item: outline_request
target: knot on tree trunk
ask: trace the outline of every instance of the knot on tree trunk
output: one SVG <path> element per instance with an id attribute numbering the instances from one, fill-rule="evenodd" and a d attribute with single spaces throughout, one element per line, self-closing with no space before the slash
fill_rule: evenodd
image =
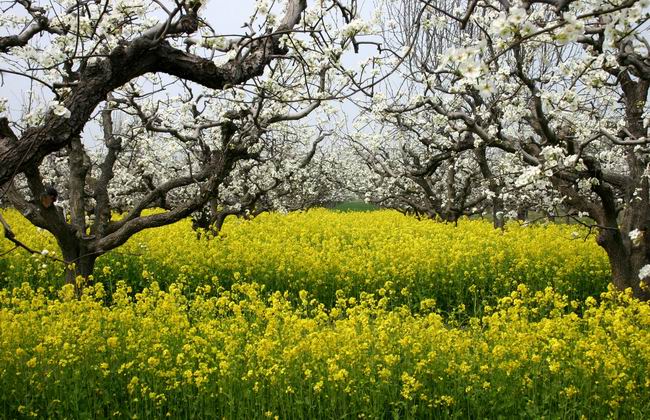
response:
<path id="1" fill-rule="evenodd" d="M 0 138 L 12 140 L 10 141 L 16 141 L 17 139 L 16 135 L 14 134 L 9 125 L 9 120 L 5 117 L 0 117 Z"/>
<path id="2" fill-rule="evenodd" d="M 197 31 L 199 26 L 199 20 L 197 14 L 192 13 L 182 17 L 179 21 L 180 26 L 182 31 L 187 34 L 191 34 Z"/>

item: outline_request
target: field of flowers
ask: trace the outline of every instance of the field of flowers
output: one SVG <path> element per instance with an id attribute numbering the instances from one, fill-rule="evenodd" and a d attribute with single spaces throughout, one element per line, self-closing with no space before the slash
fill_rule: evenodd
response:
<path id="1" fill-rule="evenodd" d="M 101 257 L 92 283 L 79 299 L 71 285 L 62 286 L 61 266 L 47 258 L 57 251 L 49 236 L 26 225 L 15 212 L 5 215 L 19 236 L 46 255 L 34 257 L 18 250 L 0 257 L 0 418 L 32 417 L 213 418 L 492 418 L 496 417 L 559 418 L 648 418 L 650 406 L 650 306 L 607 288 L 608 272 L 606 258 L 594 242 L 575 226 L 508 226 L 504 233 L 481 221 L 462 221 L 458 227 L 406 217 L 393 212 L 341 213 L 317 210 L 305 213 L 263 215 L 253 221 L 229 220 L 219 238 L 197 240 L 188 222 L 141 233 L 117 252 Z M 0 255 L 12 247 L 0 241 Z"/>
<path id="2" fill-rule="evenodd" d="M 472 312 L 515 290 L 522 283 L 535 292 L 550 286 L 572 299 L 581 300 L 605 291 L 609 280 L 609 267 L 604 251 L 578 227 L 552 224 L 527 227 L 511 224 L 505 232 L 494 230 L 489 221 L 461 221 L 458 226 L 414 219 L 396 212 L 342 213 L 323 210 L 313 210 L 306 213 L 264 214 L 252 221 L 230 218 L 218 238 L 198 240 L 188 221 L 140 233 L 118 250 L 98 259 L 95 280 L 102 282 L 109 294 L 122 279 L 136 292 L 156 281 L 164 291 L 172 283 L 188 285 L 190 291 L 201 285 L 229 288 L 233 283 L 247 281 L 264 285 L 267 291 L 286 291 L 293 295 L 304 289 L 329 308 L 337 301 L 337 294 L 358 298 L 362 292 L 392 296 L 394 302 L 418 308 L 422 300 L 435 300 L 438 310 L 448 313 L 462 304 Z M 20 287 L 23 281 L 35 286 L 58 288 L 64 284 L 63 265 L 42 256 L 28 257 L 20 250 L 3 256 L 0 262 L 0 288 Z M 32 227 L 15 212 L 5 216 L 21 239 L 33 248 L 46 250 L 48 257 L 56 256 L 57 246 L 49 234 Z M 10 242 L 0 242 L 0 255 L 10 248 Z"/>

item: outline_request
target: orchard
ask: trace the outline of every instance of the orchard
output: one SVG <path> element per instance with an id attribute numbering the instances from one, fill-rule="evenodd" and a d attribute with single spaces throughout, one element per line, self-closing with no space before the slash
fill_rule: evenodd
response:
<path id="1" fill-rule="evenodd" d="M 0 345 L 0 417 L 419 418 L 495 417 L 648 418 L 650 411 L 650 151 L 650 2 L 643 0 L 399 0 L 264 0 L 227 3 L 220 0 L 8 1 L 0 1 Z"/>

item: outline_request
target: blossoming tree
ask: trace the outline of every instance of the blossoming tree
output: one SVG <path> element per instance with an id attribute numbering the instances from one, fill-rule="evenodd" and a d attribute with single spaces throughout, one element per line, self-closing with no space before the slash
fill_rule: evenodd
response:
<path id="1" fill-rule="evenodd" d="M 391 5 L 396 21 L 408 30 L 385 31 L 386 42 L 398 42 L 406 31 L 416 32 L 421 46 L 405 64 L 401 74 L 414 95 L 398 95 L 393 90 L 375 103 L 376 120 L 399 113 L 401 123 L 408 129 L 423 124 L 448 135 L 436 147 L 447 147 L 453 159 L 478 151 L 484 155 L 490 168 L 496 168 L 483 184 L 484 192 L 503 201 L 504 209 L 514 212 L 522 202 L 534 209 L 565 213 L 588 226 L 609 256 L 614 284 L 620 289 L 631 288 L 637 297 L 650 298 L 650 166 L 649 115 L 647 101 L 650 78 L 650 45 L 646 31 L 650 18 L 647 1 L 552 0 L 499 2 L 472 0 L 463 2 L 407 1 Z M 413 13 L 417 5 L 426 5 L 425 13 Z"/>
<path id="2" fill-rule="evenodd" d="M 68 270 L 68 280 L 91 274 L 97 257 L 117 247 L 138 231 L 175 222 L 209 206 L 209 223 L 217 223 L 224 214 L 260 210 L 264 200 L 272 202 L 299 190 L 298 179 L 310 170 L 309 165 L 326 135 L 332 111 L 325 101 L 340 97 L 352 80 L 357 90 L 372 82 L 362 72 L 347 71 L 341 60 L 347 50 L 358 50 L 369 24 L 356 18 L 356 2 L 318 2 L 308 7 L 306 0 L 288 0 L 282 5 L 258 1 L 242 35 L 222 36 L 205 20 L 204 2 L 195 0 L 170 2 L 133 0 L 88 2 L 63 0 L 55 2 L 15 1 L 9 3 L 1 18 L 0 54 L 3 58 L 2 75 L 25 76 L 38 88 L 25 93 L 22 118 L 0 117 L 0 182 L 3 200 L 8 200 L 34 224 L 51 232 L 56 238 L 66 262 L 75 268 Z M 50 181 L 56 183 L 69 211 L 41 202 Z M 111 218 L 113 210 L 126 213 L 119 221 Z M 158 206 L 164 211 L 148 214 L 143 210 Z"/>

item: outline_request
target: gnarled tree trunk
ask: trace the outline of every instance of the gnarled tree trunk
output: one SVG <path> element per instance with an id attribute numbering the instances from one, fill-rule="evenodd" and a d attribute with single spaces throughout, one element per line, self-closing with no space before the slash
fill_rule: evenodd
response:
<path id="1" fill-rule="evenodd" d="M 81 276 L 86 282 L 93 273 L 96 259 L 101 255 L 99 253 L 90 251 L 83 240 L 78 241 L 70 240 L 58 240 L 57 241 L 62 253 L 64 261 L 66 262 L 65 278 L 67 284 L 74 284 L 77 288 L 77 278 Z"/>
<path id="2" fill-rule="evenodd" d="M 650 300 L 650 291 L 648 278 L 642 279 L 639 276 L 639 272 L 645 265 L 650 264 L 650 260 L 640 248 L 645 248 L 645 245 L 635 246 L 632 243 L 627 245 L 619 229 L 602 229 L 597 241 L 607 253 L 612 273 L 612 283 L 620 290 L 631 288 L 634 296 L 642 300 Z"/>

